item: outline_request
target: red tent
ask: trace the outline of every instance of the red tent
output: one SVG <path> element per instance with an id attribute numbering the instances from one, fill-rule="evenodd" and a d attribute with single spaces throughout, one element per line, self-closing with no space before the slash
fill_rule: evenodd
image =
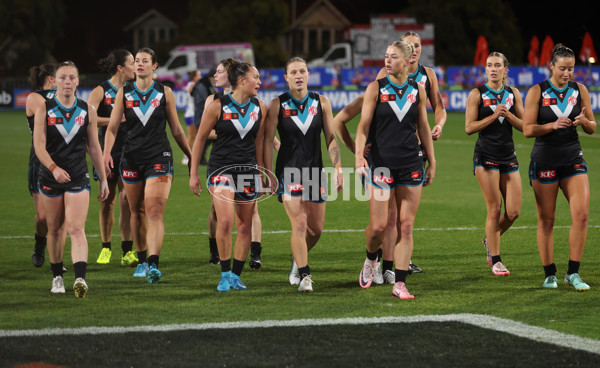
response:
<path id="1" fill-rule="evenodd" d="M 539 64 L 539 47 L 540 45 L 538 37 L 535 35 L 531 38 L 530 44 L 530 48 L 528 56 L 528 61 L 531 66 L 538 66 Z"/>
<path id="2" fill-rule="evenodd" d="M 593 43 L 592 38 L 589 32 L 586 32 L 584 35 L 583 41 L 581 49 L 579 56 L 580 60 L 584 63 L 588 63 L 591 57 L 592 59 L 593 57 L 596 62 L 598 60 L 594 47 Z"/>
<path id="3" fill-rule="evenodd" d="M 486 38 L 482 35 L 480 35 L 477 41 L 477 49 L 475 53 L 474 61 L 474 65 L 478 65 L 485 66 L 487 58 L 489 54 L 488 48 L 488 44 Z"/>
<path id="4" fill-rule="evenodd" d="M 543 42 L 540 56 L 539 65 L 542 66 L 548 66 L 551 61 L 553 48 L 554 48 L 554 43 L 550 36 L 548 35 L 547 35 Z"/>

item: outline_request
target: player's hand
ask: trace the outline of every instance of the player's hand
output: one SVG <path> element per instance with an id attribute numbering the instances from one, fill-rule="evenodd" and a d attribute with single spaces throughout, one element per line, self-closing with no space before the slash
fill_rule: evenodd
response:
<path id="1" fill-rule="evenodd" d="M 202 188 L 200 182 L 200 181 L 197 175 L 191 175 L 189 181 L 189 186 L 191 190 L 195 195 L 200 196 L 201 191 L 202 193 Z"/>
<path id="2" fill-rule="evenodd" d="M 432 129 L 431 131 L 432 135 L 432 139 L 435 141 L 442 137 L 442 127 L 440 124 L 436 124 Z"/>
<path id="3" fill-rule="evenodd" d="M 56 166 L 52 172 L 53 175 L 55 180 L 59 183 L 67 183 L 71 181 L 70 175 L 64 170 L 58 166 Z"/>
<path id="4" fill-rule="evenodd" d="M 98 200 L 102 202 L 103 201 L 105 201 L 108 197 L 110 192 L 109 189 L 106 179 L 99 181 L 99 194 L 97 197 Z"/>

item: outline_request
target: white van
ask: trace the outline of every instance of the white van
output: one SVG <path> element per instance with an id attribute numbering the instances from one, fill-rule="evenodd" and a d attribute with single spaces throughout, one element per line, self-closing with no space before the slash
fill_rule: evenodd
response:
<path id="1" fill-rule="evenodd" d="M 254 55 L 251 43 L 231 43 L 228 44 L 181 45 L 173 49 L 170 53 L 170 57 L 164 65 L 156 69 L 155 73 L 155 77 L 166 85 L 172 88 L 179 89 L 184 88 L 188 81 L 187 72 L 196 70 L 200 70 L 203 75 L 216 68 L 221 60 L 231 57 L 254 64 Z"/>

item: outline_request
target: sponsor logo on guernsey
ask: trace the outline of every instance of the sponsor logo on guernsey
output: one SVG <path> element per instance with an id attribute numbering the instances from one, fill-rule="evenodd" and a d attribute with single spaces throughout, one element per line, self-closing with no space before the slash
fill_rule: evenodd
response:
<path id="1" fill-rule="evenodd" d="M 546 170 L 544 171 L 538 171 L 538 177 L 542 179 L 552 179 L 556 177 L 556 170 Z"/>

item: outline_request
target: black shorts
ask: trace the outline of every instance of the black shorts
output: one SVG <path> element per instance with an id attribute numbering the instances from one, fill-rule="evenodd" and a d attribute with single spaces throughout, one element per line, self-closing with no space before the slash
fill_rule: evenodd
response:
<path id="1" fill-rule="evenodd" d="M 35 159 L 30 160 L 28 167 L 28 188 L 31 195 L 35 194 L 39 194 L 39 189 L 38 185 L 40 162 L 36 157 Z"/>
<path id="2" fill-rule="evenodd" d="M 496 160 L 491 160 L 478 155 L 475 155 L 473 159 L 473 174 L 475 174 L 475 167 L 482 167 L 487 170 L 499 171 L 500 174 L 507 174 L 519 171 L 519 164 L 516 159 L 507 163 L 503 162 L 499 162 Z"/>
<path id="3" fill-rule="evenodd" d="M 86 190 L 91 193 L 91 186 L 88 173 L 77 178 L 68 183 L 61 184 L 48 180 L 49 181 L 41 180 L 39 182 L 39 193 L 40 193 L 48 197 L 56 197 L 64 195 L 64 193 L 77 193 Z"/>
<path id="4" fill-rule="evenodd" d="M 257 167 L 249 165 L 229 166 L 221 169 L 211 170 L 207 170 L 207 187 L 228 187 L 233 189 L 235 196 L 243 201 L 253 201 L 258 197 L 258 193 L 260 177 Z"/>
<path id="5" fill-rule="evenodd" d="M 529 174 L 530 184 L 534 180 L 544 184 L 549 184 L 558 182 L 566 178 L 577 175 L 586 174 L 588 173 L 588 166 L 583 158 L 578 158 L 568 165 L 559 165 L 559 166 L 548 164 L 542 164 L 532 161 L 529 167 Z"/>
<path id="6" fill-rule="evenodd" d="M 294 197 L 302 197 L 303 200 L 318 203 L 326 202 L 328 197 L 327 190 L 327 176 L 323 168 L 316 167 L 314 168 L 303 168 L 302 170 L 294 168 L 285 168 L 283 174 L 278 179 L 278 200 L 283 203 L 283 193 Z"/>
<path id="7" fill-rule="evenodd" d="M 425 171 L 423 161 L 421 161 L 410 167 L 401 169 L 391 169 L 384 167 L 371 167 L 368 173 L 369 184 L 381 189 L 391 190 L 398 186 L 405 186 L 409 187 L 414 186 L 421 186 L 424 182 L 424 173 Z"/>
<path id="8" fill-rule="evenodd" d="M 174 176 L 173 160 L 171 156 L 167 157 L 162 157 L 144 162 L 135 162 L 124 157 L 121 159 L 120 168 L 120 174 L 123 182 L 131 184 L 135 183 L 155 177 L 158 177 L 168 175 Z"/>

